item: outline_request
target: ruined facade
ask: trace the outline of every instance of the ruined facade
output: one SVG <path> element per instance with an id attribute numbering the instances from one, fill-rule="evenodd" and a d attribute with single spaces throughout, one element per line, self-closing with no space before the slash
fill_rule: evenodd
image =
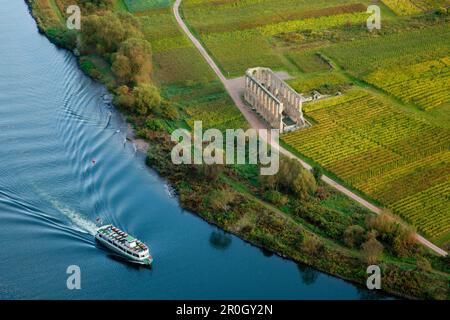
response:
<path id="1" fill-rule="evenodd" d="M 280 133 L 293 130 L 308 125 L 303 116 L 302 105 L 304 97 L 298 93 L 282 80 L 269 68 L 265 68 L 258 67 L 246 70 L 245 83 L 245 89 L 244 98 L 264 119 L 273 128 L 279 129 Z"/>

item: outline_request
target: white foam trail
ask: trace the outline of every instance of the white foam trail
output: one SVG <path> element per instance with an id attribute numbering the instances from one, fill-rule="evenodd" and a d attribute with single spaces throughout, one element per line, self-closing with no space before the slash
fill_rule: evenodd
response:
<path id="1" fill-rule="evenodd" d="M 51 203 L 53 207 L 70 220 L 73 226 L 79 231 L 93 235 L 95 235 L 97 227 L 95 223 L 89 220 L 82 214 L 63 204 L 57 200 L 53 198 L 45 192 L 38 188 L 33 184 L 32 185 L 34 188 L 40 195 L 42 197 Z"/>
<path id="2" fill-rule="evenodd" d="M 80 213 L 70 208 L 65 206 L 59 202 L 55 200 L 50 200 L 50 201 L 55 209 L 56 209 L 60 212 L 65 216 L 70 219 L 74 226 L 79 227 L 77 228 L 81 230 L 79 231 L 90 233 L 91 235 L 95 235 L 97 227 L 96 224 L 89 220 Z"/>

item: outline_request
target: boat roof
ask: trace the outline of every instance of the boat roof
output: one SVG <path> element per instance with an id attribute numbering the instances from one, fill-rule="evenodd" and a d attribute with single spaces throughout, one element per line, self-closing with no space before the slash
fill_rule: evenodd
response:
<path id="1" fill-rule="evenodd" d="M 148 247 L 143 243 L 137 239 L 121 230 L 118 228 L 111 225 L 105 225 L 97 229 L 97 232 L 116 242 L 121 244 L 130 250 L 140 253 L 144 251 L 148 250 Z"/>

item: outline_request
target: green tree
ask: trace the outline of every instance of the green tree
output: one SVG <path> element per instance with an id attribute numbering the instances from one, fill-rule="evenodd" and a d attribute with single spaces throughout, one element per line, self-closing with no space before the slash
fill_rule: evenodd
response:
<path id="1" fill-rule="evenodd" d="M 129 83 L 133 82 L 135 83 L 150 82 L 150 74 L 152 70 L 152 57 L 151 46 L 149 42 L 143 39 L 137 38 L 131 38 L 122 42 L 117 52 L 112 55 L 112 69 L 115 74 L 122 83 Z"/>
<path id="2" fill-rule="evenodd" d="M 320 181 L 321 178 L 323 174 L 323 171 L 321 167 L 319 166 L 314 166 L 312 170 L 313 175 L 316 180 L 316 181 Z"/>
<path id="3" fill-rule="evenodd" d="M 300 163 L 293 159 L 282 158 L 280 162 L 280 166 L 279 171 L 275 176 L 275 184 L 276 188 L 280 188 L 285 190 L 295 195 L 301 200 L 306 200 L 316 192 L 317 186 L 316 181 L 313 175 L 308 170 L 304 169 Z"/>
<path id="4" fill-rule="evenodd" d="M 111 55 L 116 52 L 117 52 L 122 42 L 131 38 L 142 38 L 142 34 L 139 28 L 139 22 L 133 15 L 126 13 L 115 14 L 108 11 L 103 15 L 91 14 L 84 18 L 82 22 L 81 37 L 81 49 L 83 53 L 95 53 L 101 55 L 109 60 Z"/>
<path id="5" fill-rule="evenodd" d="M 143 115 L 147 115 L 159 107 L 161 103 L 161 98 L 158 90 L 153 84 L 144 83 L 139 85 L 133 89 L 133 95 L 135 99 L 135 109 L 138 114 Z"/>

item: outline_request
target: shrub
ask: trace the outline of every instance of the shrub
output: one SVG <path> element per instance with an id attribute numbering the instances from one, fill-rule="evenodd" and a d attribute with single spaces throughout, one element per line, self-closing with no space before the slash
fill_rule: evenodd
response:
<path id="1" fill-rule="evenodd" d="M 312 170 L 312 173 L 314 177 L 317 180 L 315 181 L 320 181 L 321 178 L 323 174 L 323 171 L 321 167 L 319 166 L 314 166 Z"/>
<path id="2" fill-rule="evenodd" d="M 145 122 L 145 126 L 150 130 L 155 131 L 160 131 L 164 129 L 164 125 L 161 122 L 161 120 L 150 117 L 148 117 Z"/>
<path id="3" fill-rule="evenodd" d="M 303 242 L 303 250 L 310 255 L 314 255 L 318 254 L 321 249 L 323 248 L 323 244 L 321 243 L 320 239 L 315 236 L 310 236 L 306 238 L 305 238 Z"/>
<path id="4" fill-rule="evenodd" d="M 281 206 L 286 205 L 288 202 L 289 201 L 287 197 L 279 192 L 274 190 L 270 190 L 264 193 L 264 198 L 268 200 L 270 202 L 276 205 Z"/>
<path id="5" fill-rule="evenodd" d="M 383 246 L 376 238 L 376 233 L 371 231 L 368 235 L 368 240 L 361 245 L 362 253 L 362 258 L 364 262 L 369 264 L 373 264 L 377 263 L 380 257 L 383 252 L 384 247 Z"/>
<path id="6" fill-rule="evenodd" d="M 295 160 L 291 159 L 284 158 L 280 163 L 280 167 L 279 172 L 275 175 L 276 179 L 276 185 L 289 192 L 290 192 L 296 196 L 301 200 L 308 200 L 310 196 L 314 195 L 317 188 L 316 180 L 315 180 L 313 175 L 307 170 L 302 167 L 302 165 Z"/>
<path id="7" fill-rule="evenodd" d="M 344 243 L 353 248 L 358 247 L 360 247 L 363 241 L 364 241 L 365 229 L 358 225 L 352 225 L 345 230 L 344 235 Z"/>
<path id="8" fill-rule="evenodd" d="M 366 219 L 366 224 L 369 229 L 373 229 L 377 231 L 380 237 L 381 241 L 390 246 L 394 253 L 400 256 L 405 256 L 412 252 L 416 243 L 414 230 L 410 227 L 406 225 L 392 215 L 389 211 L 386 210 L 377 216 L 368 216 Z"/>
<path id="9" fill-rule="evenodd" d="M 419 270 L 427 272 L 431 271 L 432 269 L 431 263 L 424 257 L 420 256 L 421 257 L 418 257 L 416 261 L 417 267 Z"/>
<path id="10" fill-rule="evenodd" d="M 221 189 L 223 190 L 215 190 L 210 194 L 209 199 L 209 203 L 211 207 L 213 210 L 226 211 L 229 209 L 229 204 L 233 201 L 235 196 L 231 191 Z"/>

